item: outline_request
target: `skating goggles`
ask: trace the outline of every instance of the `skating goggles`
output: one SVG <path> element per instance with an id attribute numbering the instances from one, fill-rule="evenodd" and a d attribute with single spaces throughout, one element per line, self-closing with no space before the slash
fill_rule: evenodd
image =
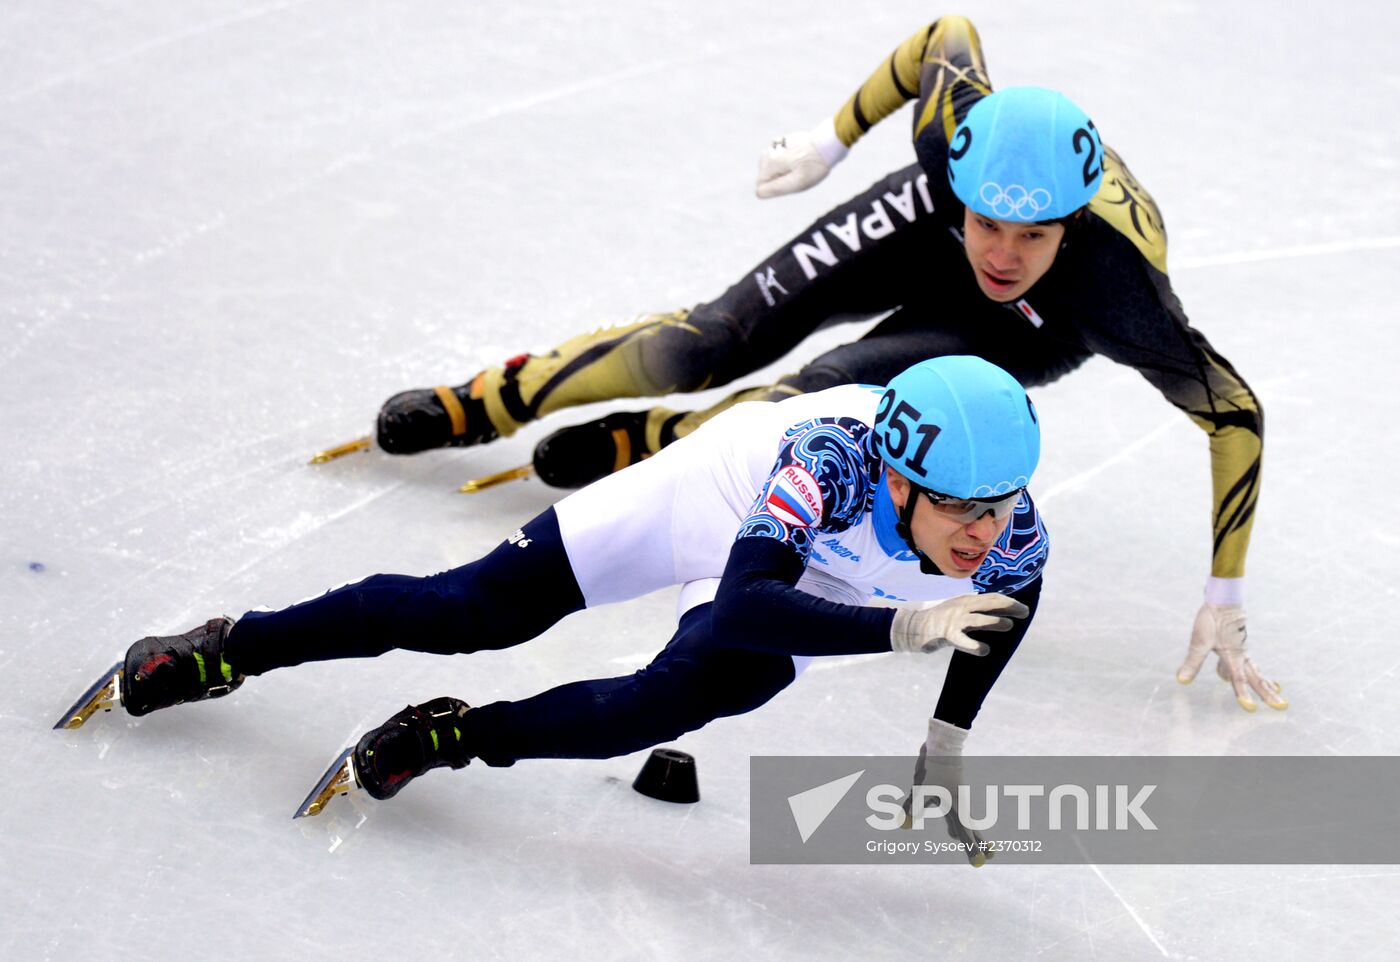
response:
<path id="1" fill-rule="evenodd" d="M 973 523 L 990 512 L 996 521 L 1003 521 L 1013 513 L 1024 489 L 1017 489 L 1009 494 L 996 499 L 964 499 L 954 498 L 924 489 L 923 493 L 932 505 L 934 510 L 944 517 L 962 524 Z"/>

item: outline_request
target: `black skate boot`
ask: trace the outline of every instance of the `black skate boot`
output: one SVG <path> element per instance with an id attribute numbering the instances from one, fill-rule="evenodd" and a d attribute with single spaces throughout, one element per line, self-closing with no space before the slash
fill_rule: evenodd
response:
<path id="1" fill-rule="evenodd" d="M 418 706 L 408 706 L 379 727 L 365 734 L 353 750 L 354 771 L 360 785 L 372 798 L 383 800 L 393 797 L 410 781 L 433 768 L 448 766 L 457 769 L 467 765 L 471 757 L 462 742 L 459 722 L 471 706 L 452 697 L 440 697 Z"/>
<path id="2" fill-rule="evenodd" d="M 516 376 L 531 356 L 522 354 L 507 361 L 502 368 L 482 371 L 464 385 L 404 391 L 389 398 L 382 407 L 376 422 L 376 444 L 385 452 L 398 455 L 415 453 L 441 447 L 462 447 L 482 444 L 498 439 L 501 431 L 489 416 L 485 396 L 488 391 L 497 390 L 505 410 L 522 422 L 533 418 L 520 400 Z"/>
<path id="3" fill-rule="evenodd" d="M 405 391 L 392 396 L 383 405 L 376 420 L 376 442 L 379 448 L 389 454 L 404 455 L 447 446 L 466 446 L 488 442 L 497 438 L 498 433 L 486 414 L 485 406 L 479 395 L 473 396 L 473 387 L 479 385 L 482 375 L 457 388 L 441 387 Z"/>
<path id="4" fill-rule="evenodd" d="M 233 620 L 221 616 L 181 635 L 143 638 L 130 647 L 126 655 L 121 678 L 121 702 L 130 715 L 140 716 L 178 704 L 226 695 L 243 684 L 244 676 L 236 674 L 223 657 L 224 642 L 233 626 Z"/>
<path id="5" fill-rule="evenodd" d="M 533 466 L 536 474 L 546 485 L 564 488 L 579 488 L 632 464 L 640 462 L 655 453 L 647 442 L 647 427 L 651 411 L 613 413 L 595 421 L 560 429 L 538 443 L 533 454 Z M 676 414 L 662 426 L 662 437 L 668 437 L 670 427 L 684 415 Z"/>

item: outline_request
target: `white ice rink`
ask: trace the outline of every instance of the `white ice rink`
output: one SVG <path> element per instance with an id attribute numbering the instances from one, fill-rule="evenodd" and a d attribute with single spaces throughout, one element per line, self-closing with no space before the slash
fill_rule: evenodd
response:
<path id="1" fill-rule="evenodd" d="M 682 739 L 698 760 L 703 802 L 673 807 L 630 791 L 643 756 L 433 774 L 395 800 L 292 823 L 291 811 L 337 750 L 405 704 L 449 693 L 479 704 L 637 667 L 671 635 L 673 594 L 581 614 L 519 649 L 446 659 L 412 654 L 304 667 L 252 680 L 230 698 L 134 720 L 115 712 L 74 733 L 50 731 L 58 711 L 135 639 L 259 605 L 279 606 L 374 571 L 430 573 L 474 559 L 557 496 L 534 481 L 464 497 L 463 480 L 524 462 L 542 433 L 602 410 L 571 411 L 486 449 L 305 465 L 310 452 L 362 433 L 385 397 L 407 387 L 461 382 L 485 365 L 597 324 L 710 299 L 813 217 L 911 158 L 908 108 L 873 132 L 826 182 L 805 195 L 760 203 L 751 192 L 758 150 L 770 137 L 828 116 L 898 42 L 945 10 L 911 2 L 443 3 L 7 0 L 0 8 L 0 810 L 0 959 L 646 959 L 827 958 L 1392 960 L 1400 934 L 1396 866 L 790 867 L 748 865 L 749 754 L 890 754 L 917 750 L 945 664 L 875 656 L 818 665 L 766 708 Z M 1040 618 L 978 719 L 968 750 L 977 754 L 1400 754 L 1395 492 L 1400 266 L 1400 13 L 1383 3 L 970 2 L 995 83 L 1056 85 L 1081 103 L 1162 205 L 1172 237 L 1171 273 L 1191 319 L 1257 389 L 1268 415 L 1264 484 L 1250 557 L 1248 599 L 1254 657 L 1285 685 L 1290 710 L 1246 715 L 1209 670 L 1190 688 L 1174 682 L 1209 561 L 1206 437 L 1134 372 L 1100 360 L 1035 395 L 1047 432 L 1036 488 L 1055 542 Z"/>

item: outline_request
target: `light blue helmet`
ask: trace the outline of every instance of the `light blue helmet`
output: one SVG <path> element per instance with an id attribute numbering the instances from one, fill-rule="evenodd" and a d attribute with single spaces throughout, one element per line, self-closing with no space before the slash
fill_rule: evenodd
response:
<path id="1" fill-rule="evenodd" d="M 956 129 L 949 145 L 948 177 L 956 196 L 970 209 L 991 219 L 1026 222 L 1042 222 L 1065 217 L 1091 201 L 1102 180 L 1103 147 L 1095 126 L 1085 113 L 1061 93 L 1037 87 L 1012 87 L 995 92 L 976 102 Z"/>
<path id="2" fill-rule="evenodd" d="M 890 466 L 918 486 L 935 493 L 958 499 L 996 499 L 1026 486 L 1037 467 L 1040 445 L 1038 417 L 1024 389 L 1010 374 L 986 360 L 971 356 L 949 356 L 920 361 L 891 380 L 877 407 L 873 441 L 875 452 Z"/>

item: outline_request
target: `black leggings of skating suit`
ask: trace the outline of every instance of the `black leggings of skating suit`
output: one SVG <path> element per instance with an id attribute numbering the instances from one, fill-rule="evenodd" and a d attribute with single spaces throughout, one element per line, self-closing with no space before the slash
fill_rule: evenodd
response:
<path id="1" fill-rule="evenodd" d="M 379 574 L 278 612 L 248 612 L 238 620 L 226 643 L 226 658 L 236 671 L 251 675 L 312 661 L 375 656 L 397 648 L 442 654 L 505 648 L 533 638 L 584 604 L 560 537 L 552 507 L 524 527 L 520 537 L 504 543 L 477 562 L 426 578 Z M 519 702 L 500 702 L 473 709 L 463 721 L 463 735 L 472 754 L 494 765 L 508 765 L 520 758 L 546 757 L 604 758 L 629 753 L 676 738 L 719 717 L 743 713 L 763 704 L 795 678 L 791 656 L 715 645 L 710 630 L 710 604 L 688 611 L 668 646 L 644 669 L 628 676 L 571 683 Z"/>
<path id="2" fill-rule="evenodd" d="M 563 617 L 584 607 L 584 601 L 561 541 L 555 513 L 552 507 L 478 561 L 429 577 L 377 574 L 277 612 L 250 611 L 238 619 L 227 640 L 225 657 L 237 672 L 252 675 L 313 661 L 377 656 L 396 649 L 448 654 L 507 648 L 538 636 Z"/>

